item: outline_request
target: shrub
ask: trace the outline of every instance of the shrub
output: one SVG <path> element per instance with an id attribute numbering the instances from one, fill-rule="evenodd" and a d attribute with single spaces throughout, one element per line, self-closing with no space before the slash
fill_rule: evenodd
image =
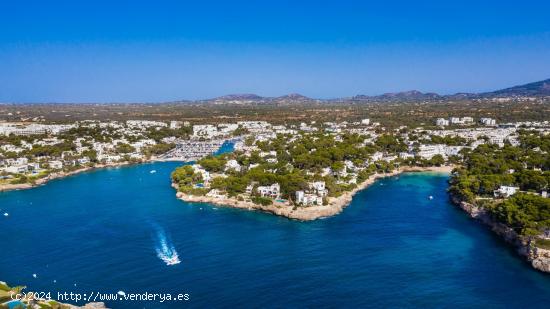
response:
<path id="1" fill-rule="evenodd" d="M 253 203 L 265 206 L 271 205 L 273 202 L 270 198 L 262 197 L 252 197 L 252 199 L 251 199 Z"/>

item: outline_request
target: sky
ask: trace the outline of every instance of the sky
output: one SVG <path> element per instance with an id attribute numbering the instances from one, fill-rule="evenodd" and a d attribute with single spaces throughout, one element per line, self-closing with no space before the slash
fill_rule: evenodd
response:
<path id="1" fill-rule="evenodd" d="M 414 89 L 445 94 L 460 92 L 483 92 L 550 78 L 550 1 L 420 1 L 207 1 L 16 1 L 0 0 L 0 102 L 156 102 L 208 98 L 237 93 L 255 93 L 266 97 L 297 93 L 316 98 L 348 97 L 359 94 L 373 95 Z"/>

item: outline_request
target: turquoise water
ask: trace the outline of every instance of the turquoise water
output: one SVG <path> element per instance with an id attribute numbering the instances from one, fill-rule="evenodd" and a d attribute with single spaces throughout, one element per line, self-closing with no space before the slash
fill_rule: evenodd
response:
<path id="1" fill-rule="evenodd" d="M 351 205 L 341 215 L 312 222 L 298 222 L 267 214 L 183 202 L 176 199 L 174 190 L 170 187 L 169 174 L 179 163 L 155 163 L 85 173 L 52 182 L 31 190 L 0 193 L 0 211 L 10 213 L 9 217 L 1 217 L 2 249 L 0 256 L 0 279 L 13 284 L 23 284 L 36 291 L 100 292 L 153 293 L 190 293 L 190 299 L 187 303 L 127 302 L 107 302 L 113 308 L 245 307 L 454 307 L 465 308 L 478 307 L 547 308 L 550 300 L 550 276 L 535 271 L 486 228 L 473 221 L 449 203 L 445 190 L 447 177 L 440 174 L 409 174 L 382 180 L 356 195 Z M 168 266 L 158 253 L 177 254 L 181 263 Z"/>
<path id="2" fill-rule="evenodd" d="M 6 304 L 7 308 L 12 309 L 17 307 L 18 308 L 25 308 L 26 306 L 25 304 L 18 300 L 12 300 L 4 304 L 5 306 Z"/>

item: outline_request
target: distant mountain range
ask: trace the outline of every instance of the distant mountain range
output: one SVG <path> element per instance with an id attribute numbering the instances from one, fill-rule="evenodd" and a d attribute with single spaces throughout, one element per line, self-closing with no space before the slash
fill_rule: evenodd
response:
<path id="1" fill-rule="evenodd" d="M 295 93 L 290 94 L 278 97 L 264 97 L 254 94 L 233 94 L 221 96 L 213 99 L 201 100 L 199 102 L 207 103 L 220 104 L 226 104 L 230 103 L 235 104 L 246 104 L 250 103 L 255 104 L 267 103 L 278 104 L 305 103 L 312 102 L 320 102 L 324 100 L 320 100 L 314 99 Z"/>
<path id="2" fill-rule="evenodd" d="M 353 97 L 352 100 L 356 100 L 363 101 L 363 100 L 370 101 L 401 101 L 405 100 L 409 101 L 428 100 L 435 100 L 440 99 L 444 97 L 436 93 L 423 93 L 419 91 L 415 90 L 410 91 L 387 93 L 380 95 L 376 96 L 358 95 Z"/>
<path id="3" fill-rule="evenodd" d="M 482 96 L 496 97 L 509 96 L 550 96 L 550 78 L 545 80 L 521 85 L 503 89 L 491 92 L 483 93 Z"/>
<path id="4" fill-rule="evenodd" d="M 410 102 L 448 100 L 478 99 L 489 98 L 512 97 L 541 97 L 550 96 L 550 79 L 507 88 L 490 92 L 476 93 L 458 93 L 450 95 L 441 95 L 429 92 L 425 93 L 415 90 L 400 92 L 387 93 L 380 95 L 371 96 L 365 95 L 358 95 L 346 98 L 326 99 L 314 99 L 295 93 L 277 97 L 264 97 L 254 94 L 232 94 L 219 97 L 213 99 L 199 100 L 199 102 L 218 104 L 226 104 L 230 103 L 237 104 L 257 104 L 264 103 L 285 104 L 315 102 L 332 102 L 345 101 L 368 102 L 397 102 L 401 101 Z"/>

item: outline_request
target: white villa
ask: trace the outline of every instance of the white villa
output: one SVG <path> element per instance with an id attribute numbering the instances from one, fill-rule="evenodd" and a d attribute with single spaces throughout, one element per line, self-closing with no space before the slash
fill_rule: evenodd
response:
<path id="1" fill-rule="evenodd" d="M 276 183 L 269 186 L 258 186 L 257 188 L 257 192 L 263 197 L 269 197 L 275 199 L 279 198 L 280 192 L 280 184 Z"/>
<path id="2" fill-rule="evenodd" d="M 519 191 L 519 187 L 507 186 L 500 185 L 499 189 L 495 190 L 494 193 L 495 197 L 501 197 L 505 198 L 509 197 L 513 195 Z"/>

